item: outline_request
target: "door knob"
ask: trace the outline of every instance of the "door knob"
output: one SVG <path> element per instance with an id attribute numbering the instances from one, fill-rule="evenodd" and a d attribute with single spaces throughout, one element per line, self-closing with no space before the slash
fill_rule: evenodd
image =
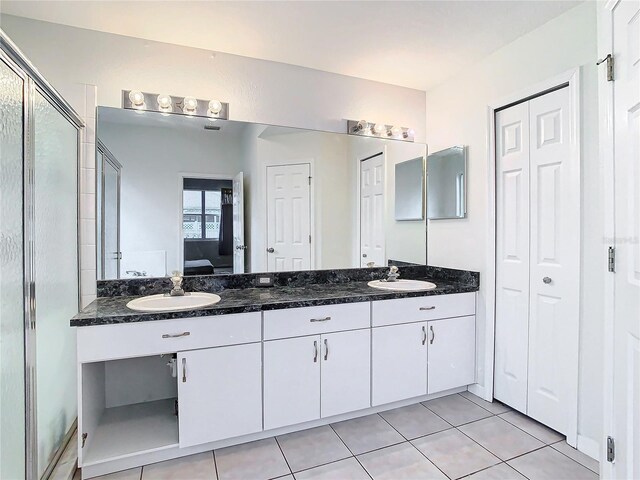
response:
<path id="1" fill-rule="evenodd" d="M 268 249 L 267 247 L 267 252 L 270 253 L 274 253 L 275 251 L 273 247 L 269 247 Z"/>
<path id="2" fill-rule="evenodd" d="M 545 276 L 543 279 L 543 283 L 548 284 L 550 284 L 552 281 L 553 280 L 549 277 Z"/>
<path id="3" fill-rule="evenodd" d="M 363 258 L 367 258 L 367 254 L 362 254 L 362 256 Z"/>

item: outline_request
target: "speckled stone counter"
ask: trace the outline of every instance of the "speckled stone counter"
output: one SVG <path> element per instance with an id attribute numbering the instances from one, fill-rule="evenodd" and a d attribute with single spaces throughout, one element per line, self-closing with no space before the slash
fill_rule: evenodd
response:
<path id="1" fill-rule="evenodd" d="M 448 294 L 474 292 L 479 289 L 479 273 L 426 266 L 401 268 L 402 278 L 427 280 L 436 283 L 437 289 L 419 292 L 401 292 L 376 289 L 366 285 L 369 280 L 383 278 L 387 269 L 357 269 L 276 274 L 275 286 L 267 288 L 257 288 L 250 285 L 254 280 L 250 274 L 242 281 L 245 275 L 227 276 L 186 277 L 184 286 L 186 291 L 207 291 L 218 294 L 221 298 L 220 303 L 204 308 L 175 312 L 135 312 L 126 307 L 127 302 L 138 296 L 166 292 L 170 289 L 168 279 L 146 279 L 103 281 L 101 287 L 102 295 L 109 292 L 110 296 L 102 296 L 89 305 L 71 320 L 71 326 L 91 326 L 239 313 L 301 307 Z"/>

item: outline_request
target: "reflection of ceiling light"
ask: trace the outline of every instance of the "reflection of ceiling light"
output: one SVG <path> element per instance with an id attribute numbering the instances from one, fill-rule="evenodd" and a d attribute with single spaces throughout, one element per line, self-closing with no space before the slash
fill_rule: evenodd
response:
<path id="1" fill-rule="evenodd" d="M 134 108 L 140 109 L 144 108 L 145 101 L 144 94 L 140 91 L 135 91 L 133 90 L 129 92 L 128 96 Z"/>
<path id="2" fill-rule="evenodd" d="M 384 124 L 376 123 L 373 128 L 374 133 L 379 135 L 380 134 L 384 132 L 386 128 Z"/>
<path id="3" fill-rule="evenodd" d="M 171 96 L 162 94 L 157 96 L 157 100 L 159 108 L 161 112 L 168 113 L 172 112 L 173 108 L 172 107 L 172 101 Z"/>
<path id="4" fill-rule="evenodd" d="M 210 102 L 209 100 L 208 111 L 209 115 L 211 115 L 215 116 L 219 114 L 223 107 L 222 103 L 218 100 L 211 100 Z"/>
<path id="5" fill-rule="evenodd" d="M 353 131 L 356 132 L 362 133 L 368 129 L 368 122 L 365 120 L 361 120 L 357 122 L 357 124 L 353 127 Z"/>
<path id="6" fill-rule="evenodd" d="M 185 97 L 183 101 L 183 112 L 190 115 L 196 113 L 196 111 L 198 103 L 196 98 L 194 97 Z"/>
<path id="7" fill-rule="evenodd" d="M 375 123 L 364 120 L 351 120 L 347 119 L 347 133 L 353 135 L 367 137 L 392 139 L 401 141 L 414 142 L 415 140 L 415 130 L 405 127 L 404 127 L 382 123 Z"/>

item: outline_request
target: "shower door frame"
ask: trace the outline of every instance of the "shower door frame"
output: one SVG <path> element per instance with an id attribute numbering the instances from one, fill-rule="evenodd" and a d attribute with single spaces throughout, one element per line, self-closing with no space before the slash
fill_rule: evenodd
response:
<path id="1" fill-rule="evenodd" d="M 34 130 L 34 101 L 36 93 L 40 94 L 77 129 L 76 177 L 77 193 L 77 257 L 78 281 L 80 277 L 79 225 L 80 221 L 80 176 L 82 145 L 82 130 L 85 126 L 84 121 L 69 104 L 50 84 L 4 32 L 0 28 L 0 59 L 24 81 L 23 94 L 23 250 L 24 338 L 25 431 L 25 480 L 38 480 L 37 396 L 36 343 L 36 316 L 34 242 L 34 175 L 35 153 Z M 60 457 L 70 436 L 69 431 L 53 456 L 51 461 L 43 473 L 42 478 L 47 478 Z M 80 308 L 80 285 L 78 285 L 78 308 Z"/>

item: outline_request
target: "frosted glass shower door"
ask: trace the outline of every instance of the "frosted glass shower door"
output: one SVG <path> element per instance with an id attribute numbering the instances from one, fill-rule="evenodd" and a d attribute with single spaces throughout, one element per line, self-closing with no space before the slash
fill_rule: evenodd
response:
<path id="1" fill-rule="evenodd" d="M 78 282 L 77 220 L 78 216 L 78 175 L 77 171 L 78 133 L 77 128 L 41 94 L 37 91 L 34 100 L 34 231 L 36 358 L 38 477 L 42 476 L 75 419 L 77 410 L 76 391 L 75 332 L 69 325 L 69 320 L 77 313 L 79 301 Z"/>
<path id="2" fill-rule="evenodd" d="M 23 227 L 23 110 L 24 80 L 11 69 L 4 61 L 0 60 L 0 375 L 0 479 L 19 479 L 25 476 L 25 415 L 24 354 Z"/>

